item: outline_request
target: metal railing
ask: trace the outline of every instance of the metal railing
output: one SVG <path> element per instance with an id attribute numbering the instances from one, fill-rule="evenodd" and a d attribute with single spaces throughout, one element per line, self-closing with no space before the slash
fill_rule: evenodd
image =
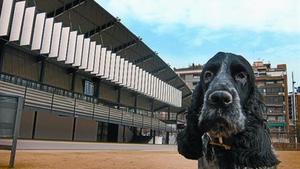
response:
<path id="1" fill-rule="evenodd" d="M 154 130 L 173 131 L 174 129 L 158 119 L 144 115 L 131 113 L 123 109 L 117 109 L 113 107 L 108 106 L 101 103 L 101 99 L 89 96 L 59 88 L 50 85 L 44 84 L 38 82 L 7 74 L 1 72 L 0 77 L 0 91 L 4 93 L 11 94 L 24 97 L 24 105 L 28 107 L 49 110 L 58 114 L 75 117 L 92 119 L 98 121 L 124 125 L 129 126 L 145 128 L 150 128 Z"/>

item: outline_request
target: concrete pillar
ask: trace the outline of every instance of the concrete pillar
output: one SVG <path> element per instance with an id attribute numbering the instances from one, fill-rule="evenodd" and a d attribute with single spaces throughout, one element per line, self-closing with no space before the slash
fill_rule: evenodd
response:
<path id="1" fill-rule="evenodd" d="M 39 57 L 38 61 L 39 60 L 41 65 L 39 75 L 38 81 L 41 83 L 45 82 L 44 81 L 45 69 L 45 58 L 43 56 L 39 56 Z M 32 139 L 36 138 L 35 137 L 37 119 L 38 112 L 36 110 L 34 113 L 34 118 L 32 130 Z"/>
<path id="2" fill-rule="evenodd" d="M 0 41 L 0 72 L 2 72 L 2 70 L 4 59 L 4 51 L 5 41 L 1 40 Z"/>
<path id="3" fill-rule="evenodd" d="M 169 144 L 169 137 L 170 133 L 168 132 L 166 132 L 166 137 L 165 144 Z M 168 108 L 168 113 L 167 120 L 170 120 L 170 105 Z"/>
<path id="4" fill-rule="evenodd" d="M 34 118 L 32 130 L 32 137 L 30 138 L 34 139 L 35 137 L 36 126 L 37 120 L 37 111 L 35 111 L 34 114 Z"/>
<path id="5" fill-rule="evenodd" d="M 152 134 L 153 138 L 153 144 L 155 144 L 155 140 L 156 132 L 157 131 L 153 130 L 153 136 Z"/>
<path id="6" fill-rule="evenodd" d="M 166 132 L 166 137 L 165 144 L 169 144 L 169 137 L 170 133 L 168 132 Z"/>
<path id="7" fill-rule="evenodd" d="M 72 141 L 74 141 L 75 137 L 76 124 L 77 118 L 75 117 L 73 118 L 73 122 L 72 135 Z"/>

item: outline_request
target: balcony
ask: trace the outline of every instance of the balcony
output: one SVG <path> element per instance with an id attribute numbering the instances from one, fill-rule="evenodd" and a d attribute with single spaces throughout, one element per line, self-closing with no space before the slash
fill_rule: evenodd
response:
<path id="1" fill-rule="evenodd" d="M 264 115 L 271 116 L 286 116 L 286 114 L 282 113 L 267 113 Z"/>
<path id="2" fill-rule="evenodd" d="M 277 127 L 283 127 L 287 126 L 287 123 L 286 122 L 272 121 L 268 121 L 268 125 L 270 128 Z"/>
<path id="3" fill-rule="evenodd" d="M 167 112 L 163 112 L 159 114 L 159 119 L 168 124 L 176 124 L 177 122 L 177 114 L 175 113 L 170 113 L 170 117 Z"/>
<path id="4" fill-rule="evenodd" d="M 94 120 L 104 122 L 129 126 L 143 128 L 150 128 L 154 130 L 161 130 L 170 132 L 175 130 L 159 119 L 140 114 L 136 114 L 127 111 L 123 109 L 117 109 L 113 107 L 99 103 L 103 101 L 97 98 L 66 90 L 33 81 L 18 77 L 3 73 L 0 73 L 0 92 L 2 93 L 20 96 L 24 98 L 24 104 L 25 108 L 34 109 L 40 109 L 52 112 L 62 116 L 67 116 L 76 117 Z"/>
<path id="5" fill-rule="evenodd" d="M 266 104 L 265 103 L 266 107 L 279 107 L 277 108 L 282 107 L 284 106 L 283 102 L 282 104 L 276 104 L 278 103 L 274 104 L 276 103 L 271 104 L 267 103 Z"/>

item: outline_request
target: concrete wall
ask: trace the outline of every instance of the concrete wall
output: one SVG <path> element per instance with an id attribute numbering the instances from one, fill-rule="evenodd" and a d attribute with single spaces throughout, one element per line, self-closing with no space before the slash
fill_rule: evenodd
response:
<path id="1" fill-rule="evenodd" d="M 40 65 L 42 65 L 38 62 L 36 57 L 25 53 L 24 52 L 14 48 L 7 46 L 4 47 L 3 58 L 3 66 L 2 71 L 6 73 L 12 74 L 18 76 L 28 79 L 33 80 L 38 80 L 40 72 Z"/>
<path id="2" fill-rule="evenodd" d="M 137 103 L 137 107 L 141 109 L 148 110 L 150 111 L 151 109 L 151 103 L 149 99 L 143 96 L 138 96 Z"/>
<path id="3" fill-rule="evenodd" d="M 75 134 L 75 141 L 96 141 L 97 139 L 97 129 L 98 125 L 96 121 L 83 119 L 78 119 L 78 117 L 76 121 Z"/>
<path id="4" fill-rule="evenodd" d="M 114 86 L 110 86 L 106 84 L 102 83 L 100 85 L 100 89 L 99 93 L 100 98 L 102 98 L 106 100 L 112 101 L 113 102 L 117 102 L 118 93 L 118 89 L 117 91 Z"/>
<path id="5" fill-rule="evenodd" d="M 72 74 L 67 74 L 66 68 L 63 68 L 57 65 L 55 65 L 51 63 L 46 63 L 45 66 L 44 83 L 68 90 L 72 89 L 71 88 L 71 86 Z"/>
<path id="6" fill-rule="evenodd" d="M 35 137 L 36 139 L 40 139 L 59 140 L 71 140 L 72 138 L 73 122 L 73 118 L 69 117 L 60 117 L 53 113 L 48 113 L 42 112 L 37 114 L 37 119 Z"/>
<path id="7" fill-rule="evenodd" d="M 134 106 L 135 96 L 127 90 L 122 89 L 121 92 L 120 103 L 124 105 L 126 105 L 132 107 Z"/>
<path id="8" fill-rule="evenodd" d="M 73 122 L 73 117 L 64 117 L 58 116 L 54 113 L 38 112 L 37 115 L 36 128 L 35 135 L 34 139 L 58 140 L 72 140 Z M 74 141 L 97 141 L 98 123 L 97 121 L 84 119 L 78 119 L 77 117 L 76 122 L 74 138 Z M 20 130 L 20 138 L 25 139 L 31 139 L 32 135 L 34 119 L 34 111 L 27 111 L 22 114 Z M 124 142 L 129 142 L 132 140 L 133 134 L 129 127 L 125 126 Z M 119 124 L 118 129 L 118 142 L 123 142 L 123 136 L 124 126 Z M 104 131 L 106 133 L 110 131 Z"/>
<path id="9" fill-rule="evenodd" d="M 20 133 L 19 137 L 25 139 L 30 139 L 32 138 L 32 134 L 34 119 L 34 112 L 28 112 L 26 111 L 22 113 L 20 128 Z"/>
<path id="10" fill-rule="evenodd" d="M 63 117 L 57 116 L 53 113 L 39 112 L 37 114 L 37 119 L 35 137 L 37 139 L 63 140 L 72 140 L 73 118 L 71 117 Z M 75 141 L 97 141 L 97 122 L 92 120 L 81 119 L 77 119 L 76 122 L 74 138 Z M 32 135 L 34 119 L 34 112 L 30 111 L 31 112 L 23 112 L 22 114 L 20 130 L 20 138 L 27 139 L 31 139 Z"/>

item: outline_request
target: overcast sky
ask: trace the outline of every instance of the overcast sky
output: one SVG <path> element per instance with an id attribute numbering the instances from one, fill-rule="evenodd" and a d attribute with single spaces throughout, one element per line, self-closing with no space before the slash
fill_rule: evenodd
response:
<path id="1" fill-rule="evenodd" d="M 280 63 L 286 63 L 288 67 L 289 82 L 291 85 L 291 72 L 293 71 L 295 75 L 295 80 L 300 87 L 300 0 L 238 0 L 171 0 L 97 0 L 99 4 L 115 16 L 120 18 L 122 23 L 143 40 L 152 50 L 157 51 L 162 59 L 173 67 L 185 67 L 194 63 L 204 64 L 207 60 L 219 51 L 230 52 L 242 55 L 251 63 L 256 60 L 262 60 L 275 66 Z"/>

